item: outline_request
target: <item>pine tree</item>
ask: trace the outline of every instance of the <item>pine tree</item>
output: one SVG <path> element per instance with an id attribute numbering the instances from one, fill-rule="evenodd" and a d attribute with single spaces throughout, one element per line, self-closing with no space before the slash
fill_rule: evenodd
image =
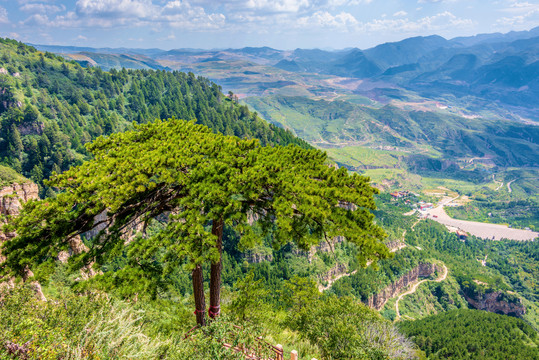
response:
<path id="1" fill-rule="evenodd" d="M 207 127 L 190 122 L 173 119 L 144 125 L 136 125 L 135 130 L 96 139 L 87 149 L 94 154 L 94 159 L 54 177 L 47 186 L 65 190 L 55 198 L 26 204 L 20 216 L 12 220 L 9 229 L 17 232 L 17 237 L 4 245 L 7 260 L 4 272 L 22 272 L 26 267 L 52 256 L 66 248 L 68 240 L 95 227 L 94 216 L 105 212 L 107 216 L 101 223 L 108 229 L 98 234 L 89 252 L 71 260 L 73 264 L 80 267 L 92 261 L 102 263 L 106 256 L 116 253 L 125 246 L 122 235 L 135 224 L 142 222 L 146 224 L 158 215 L 170 214 L 165 228 L 153 236 L 142 238 L 131 246 L 130 253 L 138 262 L 150 260 L 164 252 L 164 273 L 185 263 L 192 272 L 193 287 L 198 325 L 205 325 L 205 303 L 203 285 L 202 263 L 211 262 L 210 287 L 210 318 L 219 315 L 222 261 L 222 237 L 225 224 L 241 234 L 241 244 L 245 247 L 253 246 L 261 238 L 253 232 L 249 219 L 255 219 L 265 234 L 272 233 L 275 248 L 293 242 L 306 251 L 321 240 L 329 241 L 336 236 L 344 236 L 358 247 L 358 260 L 361 265 L 390 256 L 388 250 L 381 241 L 385 235 L 381 228 L 373 224 L 374 190 L 368 183 L 368 179 L 327 165 L 326 153 L 292 146 L 263 147 L 255 140 L 246 140 L 214 133 Z"/>

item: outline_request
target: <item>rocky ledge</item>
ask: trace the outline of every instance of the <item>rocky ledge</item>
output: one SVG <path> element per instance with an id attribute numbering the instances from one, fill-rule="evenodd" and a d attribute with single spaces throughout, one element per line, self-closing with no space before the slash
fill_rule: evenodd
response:
<path id="1" fill-rule="evenodd" d="M 470 296 L 464 293 L 464 296 L 470 305 L 479 310 L 483 310 L 496 313 L 518 317 L 520 317 L 526 313 L 526 309 L 521 300 L 517 297 L 506 293 L 502 291 L 493 291 L 480 295 L 474 296 Z"/>

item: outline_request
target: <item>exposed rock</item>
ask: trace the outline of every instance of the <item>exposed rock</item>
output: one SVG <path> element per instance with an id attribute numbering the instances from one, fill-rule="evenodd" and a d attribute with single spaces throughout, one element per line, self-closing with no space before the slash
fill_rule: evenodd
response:
<path id="1" fill-rule="evenodd" d="M 85 238 L 93 238 L 97 236 L 100 231 L 106 230 L 108 225 L 107 220 L 108 213 L 106 209 L 94 217 L 94 223 L 95 227 L 81 235 Z M 124 239 L 124 243 L 128 244 L 133 241 L 137 233 L 144 231 L 144 223 L 141 221 L 128 226 L 122 233 L 122 238 Z"/>
<path id="2" fill-rule="evenodd" d="M 17 128 L 21 135 L 42 135 L 45 128 L 45 124 L 42 122 L 33 122 L 31 123 L 24 123 L 17 126 Z"/>
<path id="3" fill-rule="evenodd" d="M 315 246 L 312 246 L 310 250 L 307 255 L 309 260 L 309 262 L 311 262 L 314 255 L 318 252 L 333 252 L 334 249 L 336 244 L 341 243 L 345 241 L 345 237 L 343 236 L 338 236 L 329 241 L 323 241 L 325 240 L 320 241 L 319 245 Z M 305 252 L 300 252 L 303 253 Z"/>
<path id="4" fill-rule="evenodd" d="M 515 296 L 509 296 L 505 293 L 501 291 L 493 291 L 482 295 L 479 297 L 472 297 L 464 293 L 465 300 L 475 308 L 479 310 L 483 310 L 500 314 L 509 315 L 517 317 L 520 317 L 526 313 L 526 309 L 521 300 Z"/>
<path id="5" fill-rule="evenodd" d="M 37 184 L 30 182 L 23 183 L 15 183 L 0 189 L 0 215 L 17 216 L 20 212 L 23 203 L 33 199 L 38 199 L 38 192 L 39 190 Z M 36 280 L 30 284 L 39 300 L 46 301 L 46 299 L 42 291 L 41 286 Z M 16 233 L 5 233 L 0 230 L 0 245 L 4 242 L 16 236 Z M 13 279 L 1 279 L 0 287 L 13 287 L 14 285 Z M 25 281 L 34 275 L 30 269 L 26 269 L 25 273 L 23 277 Z M 2 263 L 6 258 L 0 253 L 0 263 Z M 0 220 L 0 226 L 5 225 L 5 219 Z"/>
<path id="6" fill-rule="evenodd" d="M 344 264 L 336 264 L 336 265 L 325 273 L 319 276 L 320 280 L 320 282 L 328 282 L 334 280 L 336 277 L 341 275 L 347 273 L 347 266 Z"/>
<path id="7" fill-rule="evenodd" d="M 68 241 L 69 249 L 66 251 L 61 251 L 58 255 L 58 260 L 65 264 L 72 255 L 77 255 L 83 252 L 87 252 L 89 250 L 87 246 L 82 242 L 81 237 L 78 235 Z"/>
<path id="8" fill-rule="evenodd" d="M 39 190 L 37 184 L 30 182 L 23 183 L 16 183 L 6 186 L 0 190 L 0 214 L 5 215 L 18 215 L 22 206 L 22 203 L 26 202 L 32 199 L 38 199 L 38 194 Z"/>
<path id="9" fill-rule="evenodd" d="M 245 260 L 250 263 L 260 263 L 266 261 L 270 261 L 270 263 L 273 259 L 273 254 L 271 253 L 266 254 L 258 253 L 254 250 L 250 250 L 246 252 L 245 256 Z"/>
<path id="10" fill-rule="evenodd" d="M 427 277 L 431 275 L 436 271 L 440 271 L 444 270 L 434 264 L 426 263 L 421 263 L 403 276 L 393 283 L 387 286 L 380 292 L 369 297 L 365 302 L 368 306 L 377 310 L 382 309 L 386 302 L 390 299 L 396 296 L 409 285 L 417 281 L 421 277 Z"/>
<path id="11" fill-rule="evenodd" d="M 405 244 L 399 240 L 393 240 L 395 241 L 390 241 L 386 243 L 385 244 L 390 251 L 394 249 L 399 249 L 406 245 Z"/>
<path id="12" fill-rule="evenodd" d="M 99 223 L 106 220 L 107 218 L 107 211 L 105 210 L 100 213 L 94 217 L 94 225 L 99 224 L 87 232 L 82 235 L 86 238 L 93 238 L 98 235 L 99 232 L 106 229 L 107 227 L 106 223 Z"/>
<path id="13" fill-rule="evenodd" d="M 0 189 L 0 215 L 3 215 L 0 221 L 0 227 L 6 223 L 5 216 L 15 216 L 19 214 L 23 203 L 33 199 L 38 199 L 38 192 L 39 190 L 37 184 L 30 182 L 26 182 L 24 183 L 15 183 L 4 187 Z M 4 233 L 0 228 L 0 245 L 4 242 L 16 236 L 16 233 Z M 5 259 L 0 250 L 0 263 L 4 261 Z"/>
<path id="14" fill-rule="evenodd" d="M 42 301 L 47 301 L 47 300 L 42 291 L 41 285 L 36 281 L 35 281 L 31 283 L 31 285 L 37 298 Z"/>

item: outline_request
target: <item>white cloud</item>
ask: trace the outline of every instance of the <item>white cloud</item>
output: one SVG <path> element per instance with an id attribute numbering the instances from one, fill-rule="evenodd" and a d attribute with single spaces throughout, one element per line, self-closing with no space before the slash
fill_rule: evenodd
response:
<path id="1" fill-rule="evenodd" d="M 512 0 L 507 7 L 501 9 L 501 11 L 506 13 L 510 16 L 502 17 L 496 21 L 496 26 L 498 29 L 505 30 L 511 29 L 512 30 L 519 28 L 534 27 L 539 23 L 539 4 L 535 4 L 527 2 L 516 1 Z"/>
<path id="2" fill-rule="evenodd" d="M 20 23 L 23 25 L 38 26 L 48 25 L 50 22 L 49 18 L 44 14 L 34 14 Z"/>
<path id="3" fill-rule="evenodd" d="M 310 16 L 306 16 L 298 19 L 296 24 L 300 27 L 314 27 L 339 28 L 344 29 L 351 26 L 355 26 L 359 23 L 354 16 L 349 13 L 343 12 L 336 15 L 332 15 L 326 11 L 318 11 Z"/>
<path id="4" fill-rule="evenodd" d="M 368 4 L 372 2 L 372 0 L 327 0 L 327 4 L 332 7 L 345 6 L 350 6 L 364 4 Z"/>
<path id="5" fill-rule="evenodd" d="M 310 4 L 309 0 L 247 0 L 244 5 L 248 9 L 260 11 L 271 12 L 281 12 L 290 13 L 297 12 L 301 9 L 307 8 Z"/>
<path id="6" fill-rule="evenodd" d="M 396 12 L 392 15 L 395 17 L 403 17 L 409 14 L 406 11 L 402 10 L 397 12 Z"/>
<path id="7" fill-rule="evenodd" d="M 5 23 L 3 24 L 9 23 L 8 14 L 7 10 L 5 8 L 1 7 L 0 8 L 0 23 Z"/>
<path id="8" fill-rule="evenodd" d="M 18 3 L 22 5 L 30 3 L 53 3 L 57 1 L 55 0 L 17 0 Z M 9 0 L 11 1 L 13 0 Z"/>
<path id="9" fill-rule="evenodd" d="M 153 4 L 151 0 L 78 0 L 76 4 L 76 13 L 85 16 L 114 17 L 127 17 L 131 16 L 139 18 L 144 18 L 152 15 L 156 13 L 159 8 Z"/>
<path id="10" fill-rule="evenodd" d="M 20 9 L 21 11 L 29 13 L 42 13 L 40 14 L 47 13 L 54 13 L 58 12 L 65 11 L 65 6 L 47 5 L 48 4 L 38 3 L 30 3 L 23 5 Z"/>
<path id="11" fill-rule="evenodd" d="M 202 6 L 192 6 L 186 1 L 173 0 L 165 2 L 161 5 L 156 5 L 150 0 L 78 0 L 74 11 L 70 11 L 62 15 L 57 16 L 52 22 L 52 26 L 67 28 L 80 27 L 92 28 L 90 27 L 110 28 L 122 26 L 131 26 L 135 27 L 146 26 L 152 26 L 160 29 L 164 24 L 171 27 L 195 30 L 202 30 L 217 29 L 223 27 L 226 19 L 224 15 L 219 13 L 207 13 Z"/>
<path id="12" fill-rule="evenodd" d="M 535 3 L 535 4 L 527 2 L 513 1 L 511 1 L 511 4 L 507 7 L 503 8 L 502 11 L 515 14 L 521 14 L 525 15 L 525 14 L 539 10 L 539 4 Z"/>
<path id="13" fill-rule="evenodd" d="M 446 11 L 445 12 L 426 17 L 413 21 L 406 19 L 378 19 L 360 25 L 360 29 L 367 32 L 392 32 L 415 33 L 422 33 L 442 30 L 457 27 L 468 27 L 473 25 L 473 20 L 458 18 L 450 12 Z"/>

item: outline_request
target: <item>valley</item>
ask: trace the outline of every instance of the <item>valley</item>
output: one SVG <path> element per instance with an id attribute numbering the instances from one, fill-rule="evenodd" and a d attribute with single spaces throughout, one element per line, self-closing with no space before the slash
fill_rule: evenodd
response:
<path id="1" fill-rule="evenodd" d="M 269 47 L 213 50 L 101 49 L 37 45 L 37 49 L 14 40 L 2 39 L 0 48 L 0 165 L 2 221 L 8 224 L 0 237 L 2 272 L 14 287 L 0 288 L 0 326 L 0 358 L 13 343 L 26 352 L 26 342 L 57 357 L 94 351 L 105 359 L 117 350 L 95 348 L 99 340 L 110 345 L 123 336 L 117 318 L 134 338 L 148 341 L 119 347 L 130 358 L 130 349 L 145 347 L 149 358 L 201 358 L 210 353 L 223 359 L 234 358 L 222 344 L 244 344 L 249 351 L 262 338 L 269 344 L 282 344 L 286 353 L 297 349 L 304 358 L 357 358 L 436 359 L 448 352 L 477 355 L 476 344 L 465 351 L 449 340 L 438 348 L 432 345 L 434 335 L 419 333 L 412 320 L 442 334 L 448 322 L 472 328 L 468 321 L 489 322 L 493 313 L 508 332 L 495 335 L 508 344 L 504 351 L 534 359 L 539 345 L 539 241 L 539 129 L 537 73 L 539 28 L 511 35 L 495 34 L 496 41 L 466 38 L 417 37 L 364 50 L 276 50 Z M 17 190 L 20 184 L 31 184 L 33 201 L 23 208 Z M 69 346 L 66 351 L 50 345 L 49 337 Z M 38 285 L 41 296 L 52 301 L 41 302 L 34 298 Z M 488 350 L 503 355 L 495 340 Z M 28 327 L 18 326 L 20 308 Z M 54 314 L 44 320 L 41 312 Z M 112 338 L 103 341 L 101 332 Z"/>

